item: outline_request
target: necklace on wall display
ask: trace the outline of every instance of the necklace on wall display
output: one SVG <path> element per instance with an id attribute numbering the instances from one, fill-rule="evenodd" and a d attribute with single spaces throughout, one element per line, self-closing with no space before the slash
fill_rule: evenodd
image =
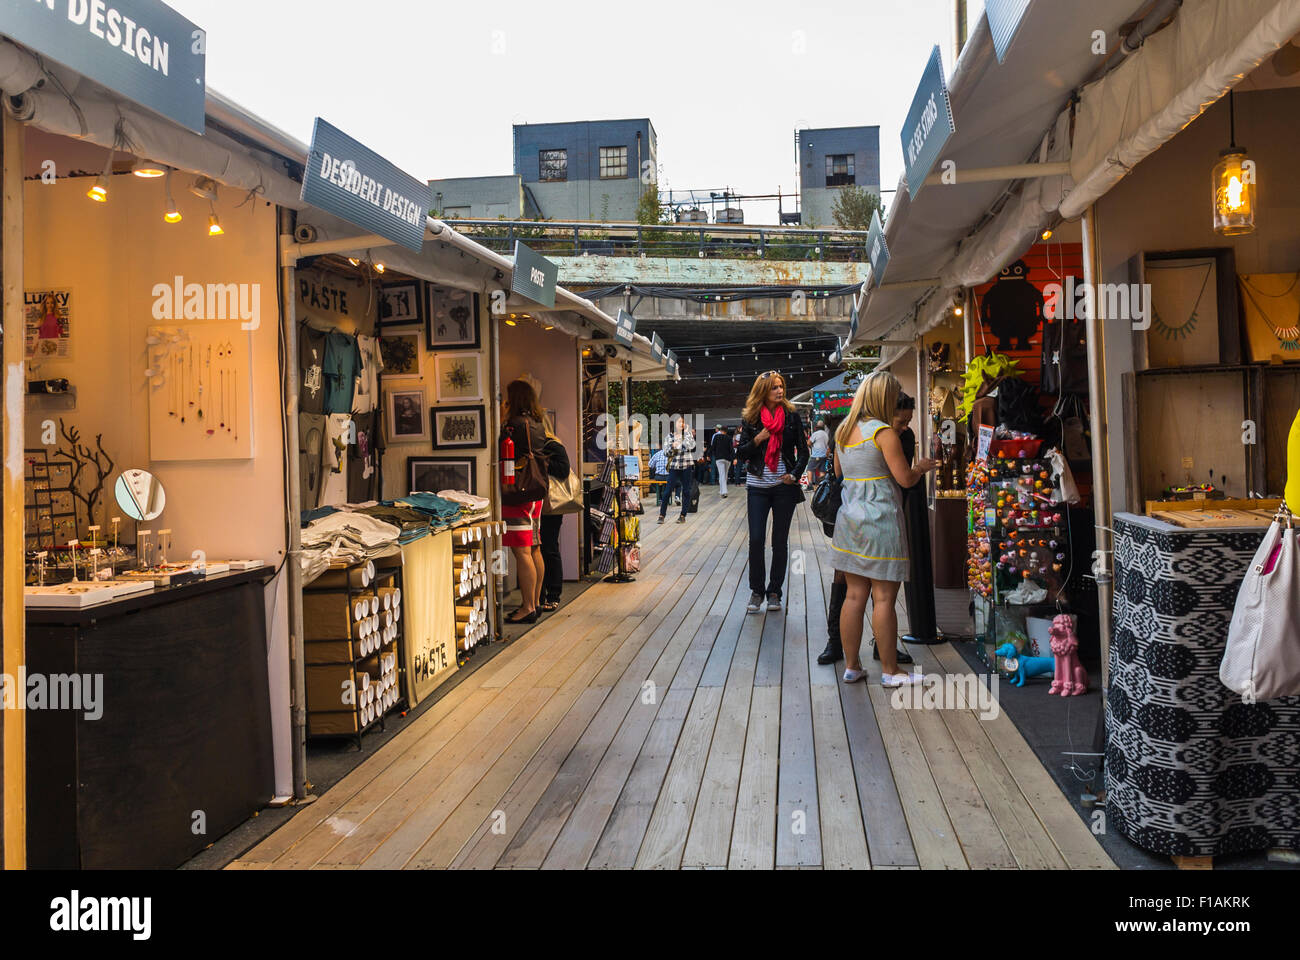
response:
<path id="1" fill-rule="evenodd" d="M 1160 334 L 1167 339 L 1184 339 L 1190 336 L 1197 326 L 1199 308 L 1215 264 L 1213 260 L 1159 268 L 1166 271 L 1190 271 L 1204 267 L 1205 273 L 1195 300 L 1185 319 L 1165 319 L 1171 315 L 1167 308 L 1164 317 L 1154 302 L 1151 304 L 1153 325 Z M 1149 266 L 1148 270 L 1154 269 Z"/>
<path id="2" fill-rule="evenodd" d="M 1296 317 L 1283 317 L 1281 325 L 1263 309 L 1257 298 L 1261 297 L 1271 300 L 1288 301 L 1279 305 L 1279 309 L 1284 310 L 1290 305 L 1290 296 L 1300 279 L 1300 271 L 1292 277 L 1290 285 L 1280 293 L 1272 294 L 1260 290 L 1251 277 L 1246 275 L 1241 277 L 1243 287 L 1249 300 L 1279 341 L 1283 349 L 1290 351 L 1300 350 L 1300 303 L 1296 303 Z"/>

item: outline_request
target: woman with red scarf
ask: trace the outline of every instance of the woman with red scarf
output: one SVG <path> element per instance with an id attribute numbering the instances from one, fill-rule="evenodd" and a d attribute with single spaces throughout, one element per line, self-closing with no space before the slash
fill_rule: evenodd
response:
<path id="1" fill-rule="evenodd" d="M 747 607 L 750 612 L 760 611 L 766 598 L 767 611 L 780 611 L 788 550 L 788 534 L 796 505 L 805 499 L 799 479 L 807 466 L 809 454 L 803 423 L 797 409 L 786 399 L 786 381 L 777 371 L 769 371 L 756 378 L 743 410 L 737 457 L 746 467 L 750 551 L 749 570 L 751 598 Z M 765 576 L 765 540 L 769 513 L 772 517 L 772 557 L 770 575 Z"/>

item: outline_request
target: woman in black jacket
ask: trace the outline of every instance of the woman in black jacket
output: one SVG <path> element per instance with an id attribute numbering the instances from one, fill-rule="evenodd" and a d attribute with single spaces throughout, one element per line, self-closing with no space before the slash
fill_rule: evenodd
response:
<path id="1" fill-rule="evenodd" d="M 564 515 L 547 513 L 544 504 L 540 524 L 541 553 L 544 565 L 540 610 L 544 612 L 552 612 L 559 608 L 564 578 L 559 539 Z M 552 425 L 546 424 L 547 439 L 542 449 L 548 460 L 548 475 L 562 481 L 568 479 L 571 468 L 566 449 L 553 432 Z"/>
<path id="2" fill-rule="evenodd" d="M 760 611 L 765 597 L 768 611 L 780 611 L 787 558 L 789 529 L 796 505 L 804 500 L 800 479 L 810 458 L 802 420 L 797 410 L 786 398 L 786 382 L 777 371 L 769 371 L 756 379 L 743 410 L 737 457 L 745 465 L 750 548 L 749 571 L 751 594 L 748 611 Z M 765 580 L 765 544 L 768 513 L 772 515 L 772 561 L 769 579 Z"/>

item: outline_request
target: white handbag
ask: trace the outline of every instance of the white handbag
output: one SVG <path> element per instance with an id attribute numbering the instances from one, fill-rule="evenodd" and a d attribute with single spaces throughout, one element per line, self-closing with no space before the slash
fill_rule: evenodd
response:
<path id="1" fill-rule="evenodd" d="M 1293 515 L 1283 504 L 1253 559 L 1240 589 L 1229 628 L 1226 649 L 1219 673 L 1222 682 L 1249 703 L 1300 694 L 1300 553 Z"/>
<path id="2" fill-rule="evenodd" d="M 584 509 L 584 496 L 581 478 L 571 469 L 567 480 L 560 480 L 553 476 L 548 476 L 548 491 L 542 510 L 542 514 L 560 514 L 580 512 Z"/>

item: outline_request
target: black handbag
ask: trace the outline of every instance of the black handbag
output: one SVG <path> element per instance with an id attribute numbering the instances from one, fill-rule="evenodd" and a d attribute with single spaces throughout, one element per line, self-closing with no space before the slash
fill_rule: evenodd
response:
<path id="1" fill-rule="evenodd" d="M 516 444 L 515 487 L 511 490 L 503 490 L 501 496 L 501 504 L 515 506 L 545 500 L 549 491 L 548 458 L 538 450 L 533 449 L 532 440 L 533 429 L 527 421 L 523 420 L 526 450 L 521 453 Z M 513 424 L 507 424 L 506 433 L 513 435 Z"/>
<path id="2" fill-rule="evenodd" d="M 814 516 L 823 523 L 829 534 L 832 530 L 842 502 L 842 479 L 831 471 L 818 483 L 812 497 L 811 508 Z"/>

